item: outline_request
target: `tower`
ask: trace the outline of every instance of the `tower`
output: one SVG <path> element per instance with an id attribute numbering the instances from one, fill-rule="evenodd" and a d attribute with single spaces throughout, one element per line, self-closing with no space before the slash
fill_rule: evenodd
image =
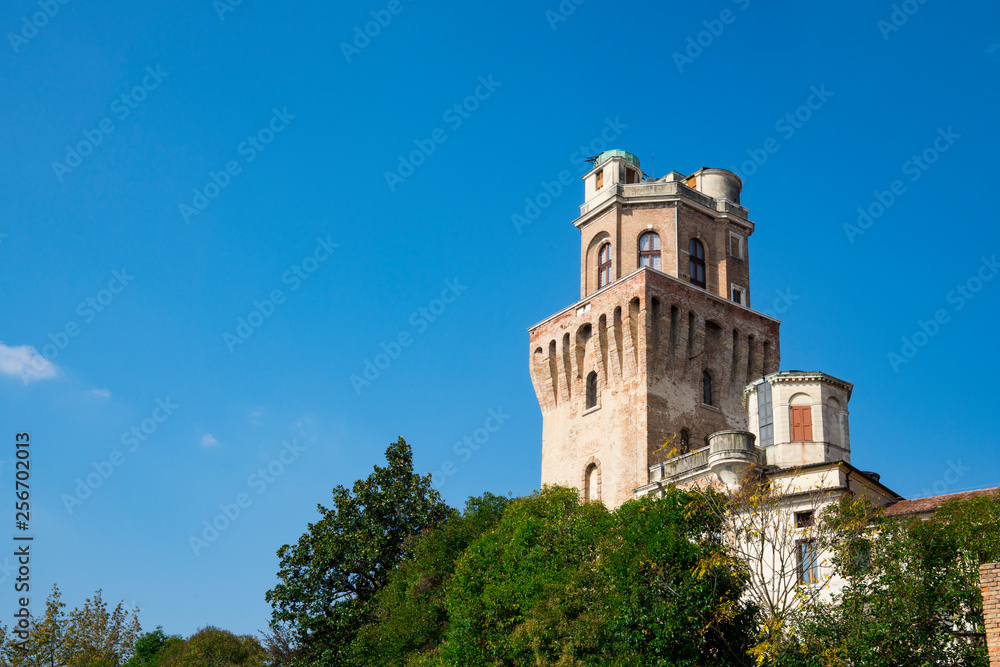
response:
<path id="1" fill-rule="evenodd" d="M 577 487 L 588 501 L 599 499 L 614 508 L 632 497 L 670 455 L 706 447 L 710 433 L 749 428 L 743 387 L 779 367 L 779 321 L 750 309 L 749 238 L 755 227 L 739 202 L 742 182 L 727 170 L 703 168 L 686 177 L 674 171 L 659 179 L 645 179 L 636 155 L 615 149 L 598 155 L 593 170 L 583 176 L 585 195 L 580 215 L 573 223 L 581 232 L 581 300 L 529 329 L 531 377 L 543 416 L 542 483 Z"/>

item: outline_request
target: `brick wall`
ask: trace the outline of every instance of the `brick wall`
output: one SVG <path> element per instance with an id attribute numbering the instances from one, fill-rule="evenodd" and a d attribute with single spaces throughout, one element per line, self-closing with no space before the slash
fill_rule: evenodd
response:
<path id="1" fill-rule="evenodd" d="M 591 462 L 600 467 L 602 500 L 612 509 L 634 497 L 634 489 L 649 482 L 649 467 L 666 459 L 665 438 L 687 429 L 692 449 L 703 447 L 707 436 L 716 431 L 747 428 L 747 412 L 743 402 L 743 385 L 761 375 L 779 369 L 779 323 L 676 278 L 646 268 L 530 329 L 530 372 L 543 417 L 542 458 L 542 482 L 579 488 Z M 598 407 L 587 409 L 585 381 L 592 371 L 598 375 Z M 713 405 L 702 405 L 702 374 L 705 369 L 712 373 Z"/>
<path id="2" fill-rule="evenodd" d="M 981 588 L 983 596 L 985 624 L 990 661 L 990 667 L 1000 667 L 1000 563 L 983 564 L 980 569 Z"/>

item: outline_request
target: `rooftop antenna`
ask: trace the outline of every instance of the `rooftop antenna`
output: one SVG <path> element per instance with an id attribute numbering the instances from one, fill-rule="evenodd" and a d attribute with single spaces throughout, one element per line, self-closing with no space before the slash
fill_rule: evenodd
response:
<path id="1" fill-rule="evenodd" d="M 652 166 L 651 179 L 655 179 L 655 154 L 653 154 L 652 157 Z"/>

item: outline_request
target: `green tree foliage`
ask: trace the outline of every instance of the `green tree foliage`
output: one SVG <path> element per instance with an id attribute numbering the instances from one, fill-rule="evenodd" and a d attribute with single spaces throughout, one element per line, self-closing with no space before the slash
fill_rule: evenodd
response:
<path id="1" fill-rule="evenodd" d="M 592 591 L 586 586 L 584 566 L 602 534 L 610 530 L 612 521 L 604 506 L 597 503 L 580 505 L 576 491 L 560 488 L 548 488 L 530 497 L 515 501 L 502 518 L 498 526 L 471 545 L 459 559 L 448 592 L 447 606 L 450 624 L 446 640 L 441 649 L 444 664 L 531 664 L 534 653 L 547 662 L 552 655 L 575 654 L 581 646 L 592 646 L 595 631 L 586 612 L 593 603 Z"/>
<path id="2" fill-rule="evenodd" d="M 168 638 L 162 651 L 153 663 L 158 667 L 264 667 L 268 665 L 267 654 L 255 637 L 248 635 L 239 636 L 211 625 L 200 630 L 185 641 L 172 641 Z"/>
<path id="3" fill-rule="evenodd" d="M 774 665 L 863 665 L 873 667 L 903 665 L 988 667 L 981 594 L 978 573 L 980 563 L 1000 560 L 1000 498 L 990 496 L 949 502 L 927 521 L 914 517 L 897 518 L 870 512 L 853 502 L 838 509 L 844 534 L 835 538 L 835 563 L 847 583 L 832 603 L 820 604 L 807 611 L 797 632 Z M 868 530 L 860 537 L 855 529 L 859 523 L 867 523 Z"/>
<path id="4" fill-rule="evenodd" d="M 61 600 L 61 593 L 56 585 L 46 600 L 46 610 L 44 616 L 31 618 L 29 629 L 29 636 L 26 642 L 15 636 L 5 636 L 0 667 L 120 667 L 131 658 L 140 628 L 137 616 L 138 610 L 127 611 L 121 601 L 110 611 L 99 589 L 92 598 L 86 600 L 82 608 L 75 608 L 67 615 L 62 609 L 66 606 Z"/>
<path id="5" fill-rule="evenodd" d="M 277 552 L 280 559 L 279 582 L 266 596 L 273 608 L 272 624 L 292 627 L 303 645 L 304 652 L 311 664 L 333 666 L 346 664 L 349 648 L 357 631 L 372 613 L 372 598 L 386 583 L 403 556 L 404 544 L 409 537 L 440 523 L 454 512 L 442 502 L 432 485 L 430 474 L 422 477 L 413 472 L 411 449 L 401 437 L 386 450 L 387 467 L 376 467 L 370 477 L 356 482 L 351 490 L 338 486 L 333 491 L 333 504 L 330 509 L 319 504 L 320 520 L 309 525 L 308 530 L 295 545 L 285 545 Z"/>
<path id="6" fill-rule="evenodd" d="M 581 503 L 575 490 L 552 487 L 503 507 L 494 496 L 473 500 L 462 516 L 417 540 L 411 554 L 378 598 L 378 618 L 359 632 L 354 665 L 746 665 L 754 628 L 753 610 L 741 602 L 742 582 L 723 545 L 719 522 L 696 495 L 671 490 L 664 498 L 632 501 L 611 514 L 601 503 Z"/>
<path id="7" fill-rule="evenodd" d="M 826 495 L 815 492 L 823 510 L 808 534 L 831 559 L 845 587 L 831 600 L 793 586 L 780 596 L 761 596 L 768 578 L 755 581 L 749 567 L 770 550 L 792 557 L 788 546 L 805 533 L 797 524 L 790 534 L 783 488 L 744 485 L 737 494 L 669 488 L 662 497 L 631 501 L 612 512 L 599 503 L 580 503 L 576 490 L 553 487 L 513 501 L 488 494 L 471 499 L 461 514 L 445 507 L 425 479 L 413 474 L 410 448 L 401 440 L 386 451 L 387 464 L 349 490 L 337 487 L 333 504 L 295 545 L 282 547 L 279 585 L 267 595 L 273 606 L 270 664 L 294 667 L 529 665 L 537 667 L 663 665 L 749 665 L 783 667 L 987 666 L 977 568 L 981 562 L 1000 560 L 1000 500 L 990 497 L 947 504 L 930 521 L 887 517 L 862 497 L 848 497 L 830 509 Z M 761 553 L 739 551 L 739 537 L 756 539 Z"/>
<path id="8" fill-rule="evenodd" d="M 361 628 L 353 652 L 353 663 L 367 667 L 403 664 L 408 656 L 435 648 L 442 642 L 447 624 L 446 587 L 455 569 L 455 562 L 473 541 L 497 524 L 510 500 L 488 493 L 480 497 L 469 499 L 462 514 L 453 516 L 438 527 L 426 531 L 408 544 L 406 557 L 385 587 L 377 594 L 373 621 Z"/>
<path id="9" fill-rule="evenodd" d="M 724 544 L 723 524 L 705 503 L 706 495 L 670 489 L 662 498 L 628 502 L 615 512 L 615 531 L 602 542 L 595 585 L 606 582 L 607 602 L 598 609 L 598 618 L 607 619 L 606 656 L 631 655 L 627 660 L 610 660 L 611 664 L 719 665 L 748 665 L 747 652 L 753 641 L 756 608 L 746 603 L 746 579 L 742 576 L 743 564 L 735 560 Z"/>
<path id="10" fill-rule="evenodd" d="M 159 658 L 165 651 L 185 641 L 178 635 L 166 635 L 160 625 L 153 631 L 142 634 L 137 640 L 132 658 L 126 663 L 126 667 L 155 667 L 158 663 Z"/>

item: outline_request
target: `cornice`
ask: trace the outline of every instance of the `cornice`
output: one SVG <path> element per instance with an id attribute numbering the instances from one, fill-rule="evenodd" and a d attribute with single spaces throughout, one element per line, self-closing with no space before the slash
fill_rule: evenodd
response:
<path id="1" fill-rule="evenodd" d="M 663 185 L 669 184 L 647 184 L 617 184 L 605 195 L 606 199 L 573 221 L 574 226 L 581 228 L 587 224 L 593 219 L 601 215 L 614 205 L 625 207 L 642 204 L 682 203 L 717 220 L 727 220 L 753 233 L 755 226 L 747 217 L 740 216 L 729 211 L 721 211 L 696 200 L 686 190 L 693 194 L 703 195 L 681 183 L 670 183 L 677 188 L 674 192 L 660 194 L 628 196 L 624 194 L 624 187 Z M 733 205 L 745 211 L 744 207 L 737 205 Z"/>
<path id="2" fill-rule="evenodd" d="M 530 327 L 526 330 L 531 332 L 548 323 L 563 316 L 567 313 L 583 307 L 597 297 L 646 271 L 674 282 L 678 284 L 706 295 L 710 299 L 728 306 L 748 311 L 764 319 L 781 324 L 779 320 L 741 304 L 736 303 L 714 293 L 671 275 L 649 267 L 643 266 L 591 294 Z"/>

